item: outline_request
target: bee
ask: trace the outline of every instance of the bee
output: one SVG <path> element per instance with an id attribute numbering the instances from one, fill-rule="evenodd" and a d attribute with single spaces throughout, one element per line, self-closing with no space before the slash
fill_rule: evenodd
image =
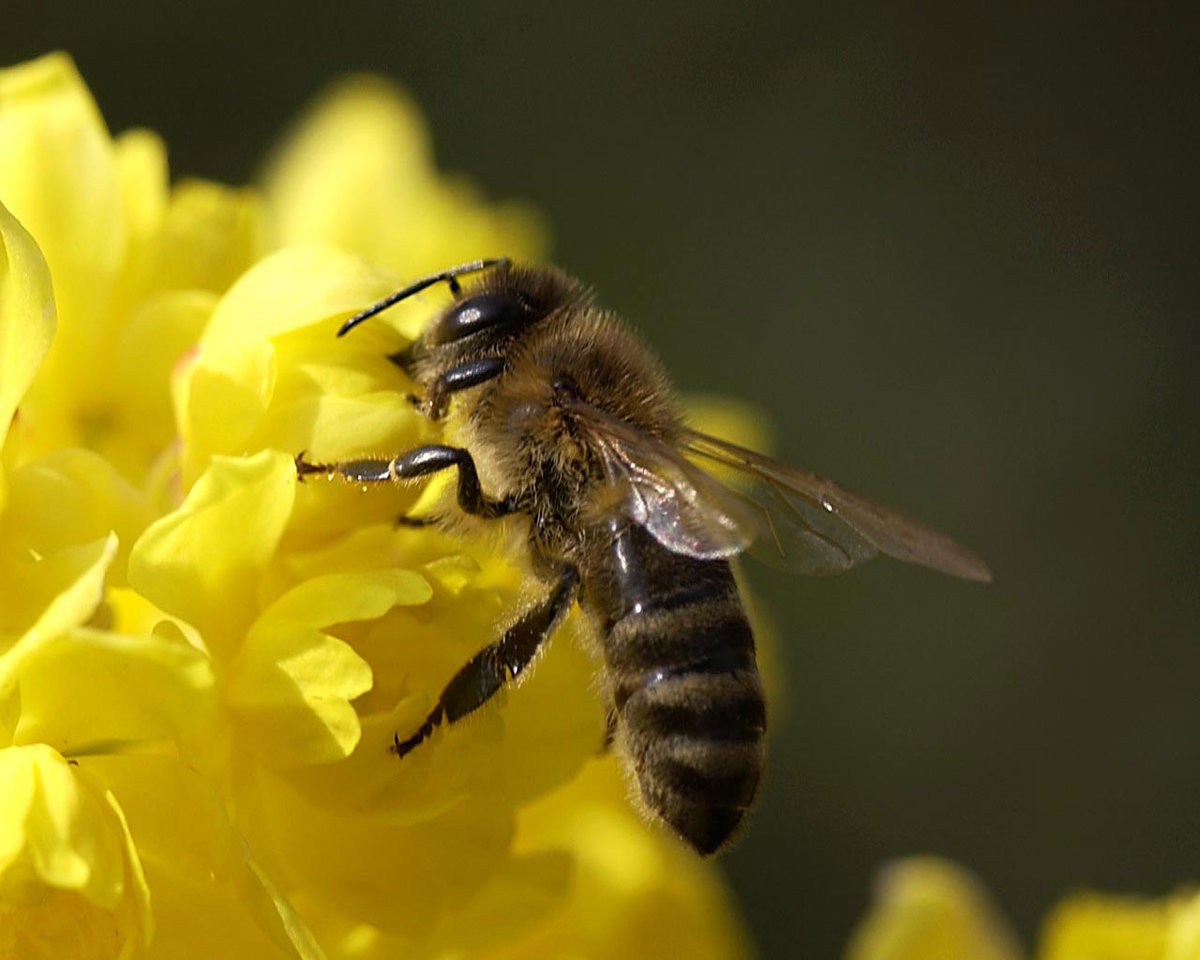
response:
<path id="1" fill-rule="evenodd" d="M 395 457 L 323 464 L 297 457 L 298 474 L 335 474 L 359 484 L 405 482 L 455 467 L 457 508 L 482 519 L 514 518 L 523 525 L 533 572 L 547 585 L 545 594 L 456 673 L 421 726 L 395 735 L 391 750 L 403 758 L 438 728 L 470 714 L 524 671 L 574 603 L 590 618 L 600 641 L 609 732 L 632 772 L 645 807 L 703 856 L 727 845 L 755 799 L 763 772 L 766 711 L 752 634 L 730 563 L 748 548 L 801 573 L 839 573 L 880 552 L 968 580 L 988 581 L 991 573 L 982 561 L 948 537 L 807 472 L 687 427 L 667 375 L 655 356 L 616 315 L 601 308 L 585 285 L 551 266 L 520 266 L 502 258 L 474 261 L 422 278 L 345 321 L 337 335 L 422 290 L 446 282 L 454 299 L 408 347 L 389 358 L 420 388 L 409 400 L 436 422 L 456 400 L 462 445 L 424 445 Z M 706 467 L 715 467 L 730 483 L 720 482 Z"/>

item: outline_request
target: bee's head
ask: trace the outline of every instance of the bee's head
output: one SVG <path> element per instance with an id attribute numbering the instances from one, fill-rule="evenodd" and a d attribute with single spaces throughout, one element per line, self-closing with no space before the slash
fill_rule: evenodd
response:
<path id="1" fill-rule="evenodd" d="M 420 279 L 348 319 L 339 330 L 340 337 L 367 318 L 438 283 L 446 282 L 456 300 L 433 319 L 416 340 L 389 358 L 417 382 L 428 382 L 450 371 L 462 372 L 462 366 L 506 355 L 514 341 L 549 316 L 567 307 L 582 307 L 590 302 L 590 293 L 577 282 L 554 268 L 537 266 L 516 266 L 504 258 L 474 261 Z M 468 284 L 460 283 L 460 278 L 475 273 L 479 277 Z"/>
<path id="2" fill-rule="evenodd" d="M 515 291 L 503 290 L 470 293 L 451 307 L 434 322 L 422 337 L 426 345 L 432 347 L 456 343 L 466 338 L 485 331 L 496 334 L 507 334 L 515 332 L 530 322 L 535 316 L 529 303 Z"/>

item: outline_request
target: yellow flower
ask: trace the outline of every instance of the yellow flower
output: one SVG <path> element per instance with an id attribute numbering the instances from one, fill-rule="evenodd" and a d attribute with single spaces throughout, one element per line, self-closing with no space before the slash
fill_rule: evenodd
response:
<path id="1" fill-rule="evenodd" d="M 109 459 L 127 479 L 140 486 L 153 463 L 171 444 L 175 430 L 167 397 L 170 372 L 179 355 L 198 337 L 220 293 L 263 252 L 261 202 L 253 194 L 198 181 L 169 187 L 164 146 L 155 135 L 139 130 L 112 139 L 73 64 L 63 55 L 52 55 L 0 74 L 0 201 L 37 243 L 52 275 L 58 322 L 53 342 L 22 402 L 16 432 L 20 448 L 8 456 L 24 459 L 67 447 L 88 447 Z"/>
<path id="2" fill-rule="evenodd" d="M 1200 894 L 1191 893 L 1160 900 L 1145 900 L 1128 897 L 1081 894 L 1070 897 L 1053 910 L 1043 928 L 1038 960 L 1071 960 L 1080 956 L 1100 960 L 1200 960 Z"/>
<path id="3" fill-rule="evenodd" d="M 151 938 L 148 892 L 123 814 L 110 792 L 87 783 L 50 746 L 38 745 L 0 749 L 0 782 L 5 788 L 0 830 L 0 957 L 53 958 L 68 956 L 134 956 Z"/>
<path id="4" fill-rule="evenodd" d="M 919 858 L 899 862 L 887 869 L 881 879 L 874 905 L 856 930 L 845 953 L 846 960 L 1019 960 L 1026 954 L 977 881 L 961 868 L 935 858 Z M 1200 960 L 1200 894 L 1190 893 L 1156 901 L 1089 893 L 1071 896 L 1055 908 L 1044 925 L 1034 957 L 1038 960 Z"/>
<path id="5" fill-rule="evenodd" d="M 417 300 L 344 342 L 332 336 L 340 320 L 412 275 L 485 253 L 535 258 L 545 245 L 539 218 L 521 205 L 486 207 L 468 185 L 437 173 L 421 119 L 408 99 L 376 79 L 351 80 L 327 96 L 274 158 L 261 193 L 198 182 L 169 184 L 162 142 L 144 130 L 112 138 L 70 60 L 58 54 L 0 73 L 0 580 L 0 941 L 0 957 L 321 957 L 637 955 L 651 934 L 666 953 L 715 958 L 744 955 L 746 940 L 715 872 L 630 809 L 613 757 L 596 758 L 604 727 L 576 617 L 569 618 L 527 682 L 399 762 L 387 749 L 394 732 L 417 725 L 448 678 L 533 596 L 520 560 L 490 543 L 393 525 L 420 494 L 408 488 L 371 490 L 296 478 L 293 455 L 307 448 L 325 459 L 398 452 L 438 435 L 402 398 L 407 385 L 387 359 L 436 309 L 438 293 Z"/>
<path id="6" fill-rule="evenodd" d="M 274 247 L 313 243 L 346 249 L 405 278 L 422 275 L 485 253 L 527 257 L 539 255 L 546 247 L 546 230 L 538 213 L 526 205 L 510 203 L 486 207 L 470 182 L 440 174 L 434 167 L 430 134 L 419 111 L 411 99 L 380 78 L 359 75 L 339 83 L 320 100 L 272 160 L 267 173 L 265 191 L 271 213 L 271 234 Z"/>
<path id="7" fill-rule="evenodd" d="M 146 604 L 124 585 L 127 547 L 151 518 L 146 499 L 94 450 L 61 449 L 18 463 L 6 444 L 0 470 L 7 494 L 0 506 L 0 777 L 0 958 L 137 957 L 200 954 L 231 956 L 296 955 L 283 924 L 286 908 L 247 861 L 214 785 L 201 779 L 181 757 L 187 743 L 202 745 L 214 708 L 212 671 L 207 657 L 167 622 L 152 634 Z M 5 372 L 0 400 L 8 414 L 24 402 L 24 388 L 33 380 L 53 329 L 54 311 L 49 272 L 36 245 L 6 209 L 0 206 L 0 366 Z M 223 917 L 216 926 L 201 917 Z"/>

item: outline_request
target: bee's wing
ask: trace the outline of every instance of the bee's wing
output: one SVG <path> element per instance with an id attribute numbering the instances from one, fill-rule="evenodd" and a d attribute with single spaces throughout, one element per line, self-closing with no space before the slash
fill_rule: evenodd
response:
<path id="1" fill-rule="evenodd" d="M 843 488 L 823 477 L 687 428 L 681 441 L 688 455 L 732 469 L 750 481 L 744 495 L 761 509 L 767 522 L 768 538 L 758 538 L 762 559 L 805 572 L 838 572 L 879 553 L 969 580 L 991 581 L 991 572 L 982 560 L 947 536 Z"/>
<path id="2" fill-rule="evenodd" d="M 671 446 L 614 418 L 606 418 L 598 430 L 591 433 L 603 457 L 610 489 L 620 497 L 624 511 L 633 522 L 645 528 L 662 545 L 672 551 L 702 559 L 726 558 L 744 551 L 755 539 L 761 520 L 751 503 L 722 485 Z"/>
<path id="3" fill-rule="evenodd" d="M 816 574 L 841 572 L 880 553 L 966 579 L 988 581 L 992 575 L 983 561 L 945 535 L 842 488 L 817 475 L 687 428 L 675 447 L 589 404 L 576 401 L 571 410 L 575 422 L 584 428 L 602 454 L 610 485 L 621 499 L 626 514 L 669 550 L 703 559 L 729 557 L 752 547 L 755 555 L 766 562 L 799 572 Z M 735 471 L 730 485 L 723 484 L 689 457 Z"/>
<path id="4" fill-rule="evenodd" d="M 877 547 L 853 528 L 803 499 L 791 498 L 731 454 L 717 457 L 700 443 L 706 439 L 715 453 L 725 448 L 722 442 L 688 431 L 684 439 L 687 452 L 737 469 L 736 482 L 728 487 L 686 456 L 683 450 L 589 404 L 577 400 L 570 405 L 574 422 L 585 430 L 603 458 L 610 492 L 617 496 L 626 515 L 671 551 L 703 559 L 727 558 L 750 548 L 763 561 L 804 573 L 838 573 L 876 554 Z"/>

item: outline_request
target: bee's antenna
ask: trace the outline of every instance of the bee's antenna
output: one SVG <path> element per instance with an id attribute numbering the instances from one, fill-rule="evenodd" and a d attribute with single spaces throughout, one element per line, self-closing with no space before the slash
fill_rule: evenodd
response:
<path id="1" fill-rule="evenodd" d="M 440 282 L 448 282 L 453 295 L 457 297 L 461 291 L 457 278 L 464 275 L 484 271 L 500 265 L 508 265 L 511 261 L 506 257 L 498 257 L 468 262 L 422 278 L 397 291 L 346 320 L 338 331 L 337 336 L 341 337 L 360 323 L 399 302 Z"/>

